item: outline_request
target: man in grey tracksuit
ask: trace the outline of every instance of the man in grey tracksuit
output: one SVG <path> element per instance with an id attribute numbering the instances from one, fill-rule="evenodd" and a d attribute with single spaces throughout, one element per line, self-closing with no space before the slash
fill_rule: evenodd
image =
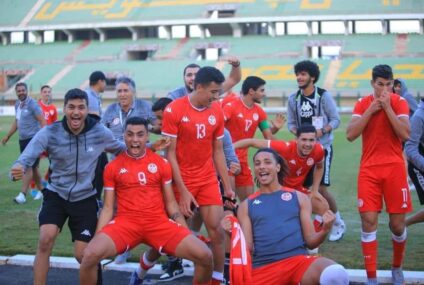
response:
<path id="1" fill-rule="evenodd" d="M 288 102 L 288 129 L 295 135 L 298 128 L 303 124 L 311 124 L 316 128 L 318 140 L 325 150 L 324 171 L 319 191 L 327 201 L 331 210 L 335 213 L 336 219 L 329 237 L 329 241 L 335 241 L 341 239 L 346 229 L 345 224 L 338 211 L 336 202 L 333 196 L 327 189 L 330 185 L 330 171 L 333 154 L 333 149 L 332 145 L 334 137 L 332 132 L 340 125 L 340 118 L 334 100 L 329 92 L 316 86 L 320 73 L 319 66 L 314 62 L 307 60 L 296 63 L 294 70 L 299 88 L 298 91 L 290 95 Z M 311 171 L 306 179 L 304 187 L 308 187 L 312 185 L 312 175 L 313 171 Z M 321 224 L 320 217 L 316 216 L 316 220 L 315 224 Z"/>
<path id="2" fill-rule="evenodd" d="M 418 197 L 421 205 L 424 205 L 424 99 L 421 100 L 414 114 L 410 120 L 410 124 L 411 128 L 410 133 L 410 139 L 406 142 L 405 147 L 405 151 L 408 161 L 408 174 L 415 186 Z M 407 226 L 420 222 L 424 222 L 424 208 L 414 215 L 407 218 L 406 222 Z"/>
<path id="3" fill-rule="evenodd" d="M 23 175 L 26 169 L 30 167 L 43 151 L 48 151 L 51 172 L 49 184 L 43 191 L 43 203 L 38 217 L 40 228 L 38 247 L 34 263 L 34 284 L 45 284 L 49 267 L 49 258 L 56 238 L 67 219 L 74 243 L 74 254 L 77 260 L 81 261 L 84 249 L 95 233 L 97 221 L 97 210 L 96 191 L 93 185 L 95 174 L 95 169 L 99 155 L 104 151 L 112 152 L 116 154 L 125 149 L 124 145 L 116 140 L 111 132 L 96 120 L 88 116 L 88 98 L 86 93 L 79 89 L 71 89 L 65 94 L 64 119 L 44 128 L 37 133 L 12 167 L 10 174 L 12 180 L 19 180 Z"/>

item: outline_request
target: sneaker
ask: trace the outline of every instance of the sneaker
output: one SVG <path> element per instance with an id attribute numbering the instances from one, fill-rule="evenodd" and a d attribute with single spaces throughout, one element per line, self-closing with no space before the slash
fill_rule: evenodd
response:
<path id="1" fill-rule="evenodd" d="M 368 278 L 367 283 L 367 285 L 378 285 L 378 283 L 377 278 Z"/>
<path id="2" fill-rule="evenodd" d="M 336 241 L 340 240 L 343 236 L 346 230 L 345 222 L 342 220 L 341 219 L 339 223 L 334 223 L 328 239 L 330 241 Z"/>
<path id="3" fill-rule="evenodd" d="M 18 204 L 24 204 L 26 202 L 26 198 L 24 194 L 21 192 L 14 198 L 14 202 Z"/>
<path id="4" fill-rule="evenodd" d="M 402 268 L 392 268 L 392 283 L 395 285 L 404 285 L 405 283 L 405 281 Z"/>
<path id="5" fill-rule="evenodd" d="M 182 266 L 188 268 L 194 268 L 194 263 L 191 261 L 186 259 L 182 259 Z"/>
<path id="6" fill-rule="evenodd" d="M 136 271 L 133 271 L 133 272 L 130 279 L 129 285 L 139 285 L 143 284 L 143 279 L 141 279 L 138 275 Z"/>
<path id="7" fill-rule="evenodd" d="M 39 200 L 43 199 L 43 195 L 41 191 L 37 191 L 37 193 L 34 197 L 33 199 L 35 200 Z"/>
<path id="8" fill-rule="evenodd" d="M 117 264 L 122 264 L 126 263 L 128 258 L 129 258 L 131 254 L 130 251 L 125 251 L 125 252 L 121 254 L 116 256 L 114 260 L 114 263 Z"/>
<path id="9" fill-rule="evenodd" d="M 177 260 L 170 262 L 168 262 L 168 264 L 166 272 L 159 277 L 158 282 L 170 281 L 184 276 L 184 270 L 182 266 L 182 261 L 181 259 L 177 259 Z"/>

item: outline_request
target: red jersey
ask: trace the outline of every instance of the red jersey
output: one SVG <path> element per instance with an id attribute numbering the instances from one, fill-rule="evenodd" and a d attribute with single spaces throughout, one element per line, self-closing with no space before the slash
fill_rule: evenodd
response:
<path id="1" fill-rule="evenodd" d="M 399 162 L 403 163 L 402 141 L 395 133 L 391 124 L 384 110 L 380 110 L 372 115 L 362 133 L 362 148 L 361 167 Z M 390 104 L 395 113 L 399 117 L 409 117 L 409 108 L 405 99 L 395 94 L 390 94 Z M 375 96 L 370 95 L 360 99 L 355 105 L 352 117 L 361 117 L 373 101 Z"/>
<path id="2" fill-rule="evenodd" d="M 44 115 L 44 119 L 46 120 L 47 125 L 49 125 L 56 121 L 57 121 L 58 114 L 57 116 L 57 110 L 56 106 L 52 104 L 48 105 L 44 104 L 42 100 L 40 99 L 39 98 L 38 103 L 41 108 Z"/>
<path id="3" fill-rule="evenodd" d="M 172 173 L 170 165 L 165 159 L 154 153 L 150 149 L 146 149 L 146 153 L 141 158 L 134 158 L 123 152 L 107 165 L 104 171 L 104 187 L 105 191 L 115 190 L 117 205 L 117 215 L 147 217 L 156 216 L 166 214 L 164 206 L 162 191 L 162 186 L 172 182 Z"/>
<path id="4" fill-rule="evenodd" d="M 176 156 L 183 180 L 185 184 L 194 186 L 210 183 L 211 179 L 216 179 L 216 173 L 213 160 L 213 145 L 214 141 L 223 137 L 224 129 L 224 120 L 222 110 L 218 102 L 213 102 L 209 108 L 198 109 L 191 104 L 189 100 L 189 96 L 185 96 L 170 103 L 165 109 L 163 116 L 163 121 L 162 134 L 168 136 L 173 137 L 177 139 L 176 150 Z"/>
<path id="5" fill-rule="evenodd" d="M 268 146 L 278 152 L 280 156 L 284 158 L 288 164 L 289 170 L 289 174 L 285 177 L 283 182 L 283 186 L 299 190 L 302 189 L 305 180 L 307 175 L 312 167 L 317 163 L 324 161 L 324 150 L 321 144 L 316 143 L 313 149 L 309 155 L 305 157 L 300 156 L 297 151 L 297 141 L 294 140 L 289 142 L 281 141 L 274 141 L 268 140 Z"/>
<path id="6" fill-rule="evenodd" d="M 226 95 L 226 96 L 219 100 L 220 103 L 222 107 L 231 102 L 236 100 L 240 98 L 241 95 L 238 94 L 233 92 L 231 92 Z"/>
<path id="7" fill-rule="evenodd" d="M 267 121 L 267 116 L 264 110 L 258 104 L 254 104 L 251 108 L 245 105 L 241 98 L 228 102 L 223 108 L 225 120 L 225 125 L 226 129 L 230 132 L 233 143 L 242 139 L 253 138 L 255 134 L 257 127 L 259 126 L 261 130 L 268 128 Z M 241 163 L 242 162 L 247 162 L 248 158 L 248 148 L 241 149 L 236 149 L 236 153 Z"/>

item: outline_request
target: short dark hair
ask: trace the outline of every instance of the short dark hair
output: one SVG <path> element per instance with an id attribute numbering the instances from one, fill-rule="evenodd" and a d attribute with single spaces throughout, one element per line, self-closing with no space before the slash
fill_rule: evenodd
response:
<path id="1" fill-rule="evenodd" d="M 90 86 L 94 85 L 95 84 L 100 80 L 106 80 L 106 78 L 105 74 L 101 71 L 96 71 L 92 72 L 89 78 L 89 82 Z"/>
<path id="2" fill-rule="evenodd" d="M 86 101 L 87 107 L 88 105 L 88 97 L 86 92 L 78 88 L 74 88 L 67 91 L 64 97 L 64 106 L 65 104 L 65 107 L 69 100 L 80 99 L 82 99 Z"/>
<path id="3" fill-rule="evenodd" d="M 398 79 L 394 79 L 394 86 L 399 84 L 402 85 L 401 81 Z"/>
<path id="4" fill-rule="evenodd" d="M 297 129 L 296 133 L 296 137 L 299 137 L 301 134 L 306 133 L 315 133 L 316 135 L 316 129 L 312 124 L 304 123 L 305 124 L 301 124 L 301 126 Z"/>
<path id="5" fill-rule="evenodd" d="M 242 93 L 243 95 L 247 95 L 250 89 L 252 89 L 255 91 L 261 86 L 265 85 L 266 83 L 267 82 L 263 79 L 259 77 L 255 76 L 249 76 L 243 81 L 242 88 Z"/>
<path id="6" fill-rule="evenodd" d="M 41 91 L 46 88 L 53 89 L 48 85 L 44 85 L 40 88 L 40 92 Z"/>
<path id="7" fill-rule="evenodd" d="M 271 153 L 276 161 L 276 163 L 280 165 L 280 170 L 278 173 L 278 181 L 282 186 L 284 178 L 285 177 L 288 175 L 289 171 L 289 169 L 287 163 L 274 149 L 268 148 L 261 148 L 257 150 L 253 157 L 253 162 L 259 153 L 264 152 Z M 257 185 L 258 187 L 259 185 L 259 184 L 256 178 L 255 177 L 255 181 Z"/>
<path id="8" fill-rule="evenodd" d="M 126 130 L 128 125 L 144 125 L 146 129 L 147 132 L 148 130 L 148 121 L 142 117 L 134 116 L 127 119 L 125 125 L 125 130 Z"/>
<path id="9" fill-rule="evenodd" d="M 389 65 L 383 64 L 381 65 L 376 65 L 372 70 L 372 80 L 374 81 L 378 78 L 384 78 L 382 79 L 392 80 L 393 78 L 393 73 L 392 69 Z"/>
<path id="10" fill-rule="evenodd" d="M 165 97 L 162 98 L 158 99 L 152 106 L 152 110 L 153 112 L 160 111 L 164 111 L 165 107 L 172 102 L 172 99 Z"/>
<path id="11" fill-rule="evenodd" d="M 23 82 L 18 82 L 15 86 L 15 90 L 16 92 L 17 88 L 21 86 L 25 87 L 26 90 L 28 90 L 27 84 Z"/>
<path id="12" fill-rule="evenodd" d="M 220 84 L 224 82 L 225 78 L 221 71 L 214 67 L 209 66 L 205 66 L 205 67 L 200 68 L 196 75 L 194 82 L 194 86 L 195 88 L 198 84 L 207 85 L 213 82 Z"/>
<path id="13" fill-rule="evenodd" d="M 314 77 L 314 82 L 313 80 L 314 85 L 317 81 L 318 82 L 320 75 L 320 71 L 319 66 L 314 62 L 309 60 L 305 60 L 299 62 L 294 65 L 294 72 L 296 75 L 301 72 L 304 71 L 308 73 L 311 77 Z"/>
<path id="14" fill-rule="evenodd" d="M 194 63 L 190 63 L 192 64 L 188 64 L 184 69 L 183 72 L 183 76 L 185 76 L 186 70 L 189 68 L 199 68 L 199 69 L 201 68 L 200 65 Z"/>

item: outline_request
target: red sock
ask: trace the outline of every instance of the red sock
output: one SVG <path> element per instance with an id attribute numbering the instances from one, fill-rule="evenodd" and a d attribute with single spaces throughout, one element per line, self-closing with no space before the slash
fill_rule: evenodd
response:
<path id="1" fill-rule="evenodd" d="M 377 260 L 378 248 L 378 244 L 377 240 L 374 240 L 370 242 L 361 242 L 362 246 L 362 250 L 364 258 L 365 267 L 368 279 L 369 278 L 375 278 L 377 277 L 376 273 L 377 269 Z"/>
<path id="2" fill-rule="evenodd" d="M 49 177 L 49 170 L 47 170 L 45 174 L 44 179 L 46 181 L 48 181 Z"/>
<path id="3" fill-rule="evenodd" d="M 406 244 L 406 240 L 402 241 L 403 242 L 398 242 L 394 240 L 392 240 L 393 248 L 393 255 L 392 266 L 396 268 L 402 267 L 401 266 L 402 264 L 405 251 Z"/>
<path id="4" fill-rule="evenodd" d="M 322 223 L 315 219 L 314 218 L 313 223 L 315 231 L 316 232 L 320 232 L 322 229 Z"/>
<path id="5" fill-rule="evenodd" d="M 36 187 L 34 180 L 31 180 L 30 187 L 31 189 L 35 189 Z"/>

